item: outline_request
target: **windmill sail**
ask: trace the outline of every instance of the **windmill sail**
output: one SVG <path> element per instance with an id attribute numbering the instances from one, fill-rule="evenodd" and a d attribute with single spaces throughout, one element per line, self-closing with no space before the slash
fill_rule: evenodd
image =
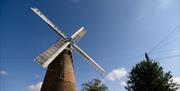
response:
<path id="1" fill-rule="evenodd" d="M 31 8 L 31 10 L 43 19 L 54 31 L 55 29 L 55 33 L 56 31 L 63 39 L 67 39 L 67 38 L 64 34 L 60 29 L 57 28 L 59 27 L 54 26 L 56 25 L 52 23 L 41 11 L 36 8 Z"/>
<path id="2" fill-rule="evenodd" d="M 76 43 L 77 42 L 85 35 L 87 31 L 86 31 L 84 27 L 81 27 L 80 29 L 71 36 L 71 39 L 74 40 L 72 41 Z"/>
<path id="3" fill-rule="evenodd" d="M 51 47 L 46 51 L 42 53 L 42 54 L 35 58 L 35 61 L 39 64 L 44 68 L 45 68 L 59 55 L 70 43 L 71 42 L 67 42 L 65 43 L 63 39 L 61 39 L 58 41 Z"/>
<path id="4" fill-rule="evenodd" d="M 95 69 L 101 73 L 103 76 L 105 74 L 105 70 L 98 64 L 90 57 L 82 50 L 76 45 L 74 44 L 72 44 L 72 46 L 75 50 L 76 48 L 76 51 L 86 59 L 87 59 L 89 64 L 90 62 L 94 68 L 95 66 Z"/>

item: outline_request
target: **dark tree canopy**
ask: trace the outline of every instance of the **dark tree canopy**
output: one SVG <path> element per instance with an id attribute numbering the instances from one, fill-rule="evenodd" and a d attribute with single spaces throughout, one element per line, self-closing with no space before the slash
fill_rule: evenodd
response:
<path id="1" fill-rule="evenodd" d="M 146 60 L 144 60 L 139 63 L 138 63 L 134 66 L 129 74 L 128 78 L 127 85 L 125 88 L 126 90 L 131 91 L 176 91 L 177 87 L 177 84 L 175 83 L 173 83 L 172 76 L 170 71 L 168 72 L 164 72 L 162 67 L 160 66 L 159 62 L 156 62 L 150 59 L 149 58 L 146 53 Z"/>
<path id="2" fill-rule="evenodd" d="M 93 81 L 89 81 L 87 82 L 82 84 L 82 88 L 81 91 L 109 91 L 107 86 L 100 80 L 96 79 L 91 80 Z"/>

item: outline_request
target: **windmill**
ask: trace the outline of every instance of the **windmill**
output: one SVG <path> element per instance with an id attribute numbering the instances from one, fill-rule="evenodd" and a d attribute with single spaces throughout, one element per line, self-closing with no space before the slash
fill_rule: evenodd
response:
<path id="1" fill-rule="evenodd" d="M 90 57 L 81 49 L 75 44 L 86 34 L 86 29 L 83 27 L 82 27 L 69 38 L 59 29 L 39 10 L 36 8 L 31 8 L 31 10 L 45 21 L 59 36 L 60 34 L 61 39 L 60 39 L 46 51 L 44 52 L 40 55 L 35 58 L 35 62 L 36 62 L 42 66 L 43 68 L 47 68 L 48 67 L 43 83 L 42 88 L 41 86 L 41 91 L 76 91 L 76 84 L 74 74 L 74 69 L 72 57 L 72 50 L 75 50 L 75 52 L 79 53 L 81 56 L 85 58 L 87 62 L 91 64 L 100 74 L 105 74 L 105 70 L 99 65 Z"/>

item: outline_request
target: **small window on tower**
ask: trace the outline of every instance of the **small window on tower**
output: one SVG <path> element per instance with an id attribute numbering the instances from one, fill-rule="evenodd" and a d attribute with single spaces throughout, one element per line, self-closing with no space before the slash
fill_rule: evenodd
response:
<path id="1" fill-rule="evenodd" d="M 64 78 L 62 72 L 60 75 L 60 79 L 63 79 Z"/>

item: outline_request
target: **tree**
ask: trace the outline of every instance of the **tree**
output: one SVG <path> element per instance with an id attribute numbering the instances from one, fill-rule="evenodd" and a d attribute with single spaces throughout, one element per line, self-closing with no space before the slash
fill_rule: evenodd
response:
<path id="1" fill-rule="evenodd" d="M 128 78 L 127 85 L 125 88 L 126 90 L 131 91 L 176 91 L 176 90 L 178 87 L 177 83 L 173 83 L 172 76 L 170 71 L 168 72 L 164 72 L 162 67 L 160 66 L 159 62 L 155 62 L 154 60 L 149 59 L 148 55 L 146 54 L 145 53 L 146 57 L 146 60 L 144 60 L 139 63 L 138 63 L 134 66 L 129 74 Z"/>
<path id="2" fill-rule="evenodd" d="M 96 79 L 91 80 L 93 81 L 89 81 L 87 82 L 82 84 L 82 88 L 81 91 L 109 91 L 107 86 L 100 80 Z"/>

